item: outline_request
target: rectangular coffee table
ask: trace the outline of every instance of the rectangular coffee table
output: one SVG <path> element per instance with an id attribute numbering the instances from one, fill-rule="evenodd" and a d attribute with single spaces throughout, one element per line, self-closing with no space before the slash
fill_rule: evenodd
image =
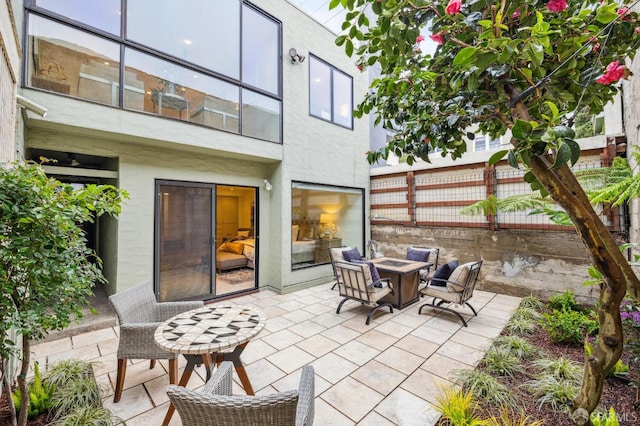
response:
<path id="1" fill-rule="evenodd" d="M 384 257 L 371 259 L 375 265 L 379 272 L 381 278 L 388 278 L 392 283 L 394 290 L 394 294 L 389 294 L 380 300 L 391 303 L 393 307 L 400 309 L 419 300 L 420 296 L 418 291 L 419 281 L 419 271 L 434 265 L 429 262 L 422 262 Z"/>

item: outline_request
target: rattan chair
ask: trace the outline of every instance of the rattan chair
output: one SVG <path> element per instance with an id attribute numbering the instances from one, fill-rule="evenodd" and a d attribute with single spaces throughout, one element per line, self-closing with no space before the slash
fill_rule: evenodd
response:
<path id="1" fill-rule="evenodd" d="M 278 425 L 286 426 L 290 425 L 303 426 L 312 425 L 314 418 L 314 371 L 312 366 L 303 366 L 298 390 L 292 390 L 266 395 L 253 396 L 241 395 L 232 395 L 233 363 L 226 361 L 221 363 L 210 379 L 201 390 L 193 390 L 173 385 L 167 386 L 167 394 L 181 417 L 183 426 L 211 426 Z"/>
<path id="2" fill-rule="evenodd" d="M 457 305 L 468 306 L 476 317 L 478 313 L 469 302 L 472 296 L 481 269 L 482 261 L 476 261 L 463 264 L 457 267 L 446 282 L 446 286 L 434 286 L 428 285 L 419 291 L 422 295 L 433 297 L 430 303 L 428 302 L 420 306 L 418 314 L 422 314 L 422 309 L 426 306 L 447 311 L 457 315 L 466 328 L 467 323 L 459 312 L 444 305 L 452 304 Z"/>
<path id="3" fill-rule="evenodd" d="M 376 310 L 382 307 L 389 307 L 391 313 L 393 313 L 393 307 L 391 303 L 387 302 L 381 302 L 381 299 L 389 294 L 393 294 L 393 287 L 388 278 L 382 279 L 376 282 L 373 281 L 369 265 L 365 263 L 359 263 L 343 262 L 337 261 L 335 264 L 336 270 L 339 277 L 339 292 L 343 299 L 339 304 L 335 314 L 339 314 L 344 303 L 349 300 L 354 300 L 370 308 L 366 321 L 367 326 Z"/>
<path id="4" fill-rule="evenodd" d="M 150 369 L 154 367 L 156 359 L 169 359 L 169 383 L 176 383 L 178 374 L 177 361 L 177 354 L 163 351 L 155 344 L 154 335 L 157 327 L 164 321 L 182 312 L 203 307 L 203 301 L 157 303 L 150 281 L 146 281 L 131 288 L 110 296 L 109 300 L 116 312 L 120 328 L 120 335 L 117 356 L 117 374 L 114 404 L 120 400 L 123 388 L 128 359 L 151 359 Z"/>

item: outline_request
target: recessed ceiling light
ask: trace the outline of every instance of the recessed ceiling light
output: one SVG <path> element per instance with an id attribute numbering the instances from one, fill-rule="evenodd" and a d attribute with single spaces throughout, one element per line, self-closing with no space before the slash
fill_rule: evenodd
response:
<path id="1" fill-rule="evenodd" d="M 191 45 L 192 43 L 192 41 L 188 39 L 185 39 L 184 42 L 186 45 Z"/>

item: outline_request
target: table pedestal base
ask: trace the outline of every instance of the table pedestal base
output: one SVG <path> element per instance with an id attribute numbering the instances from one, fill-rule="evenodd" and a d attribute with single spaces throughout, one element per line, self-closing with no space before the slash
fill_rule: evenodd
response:
<path id="1" fill-rule="evenodd" d="M 240 355 L 246 346 L 248 342 L 243 344 L 236 346 L 232 352 L 217 353 L 209 354 L 183 354 L 187 362 L 187 364 L 178 384 L 178 386 L 186 387 L 193 371 L 197 365 L 205 364 L 206 373 L 206 381 L 208 382 L 211 376 L 213 363 L 214 358 L 217 366 L 223 361 L 229 361 L 233 362 L 236 371 L 244 389 L 247 395 L 255 395 L 254 391 L 245 369 L 240 359 Z M 163 421 L 162 426 L 168 426 L 169 423 L 176 409 L 170 401 L 168 410 Z"/>

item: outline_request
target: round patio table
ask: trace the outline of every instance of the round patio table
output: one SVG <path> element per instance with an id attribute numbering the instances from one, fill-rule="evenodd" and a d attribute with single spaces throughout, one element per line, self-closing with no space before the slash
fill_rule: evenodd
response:
<path id="1" fill-rule="evenodd" d="M 232 361 L 245 391 L 249 396 L 254 394 L 253 388 L 240 359 L 240 355 L 250 340 L 258 334 L 264 327 L 266 319 L 262 312 L 252 307 L 241 305 L 222 304 L 203 307 L 182 313 L 171 318 L 161 324 L 156 330 L 154 337 L 157 345 L 168 352 L 183 354 L 187 360 L 187 365 L 177 385 L 185 387 L 196 365 L 204 364 L 207 372 L 207 381 L 210 377 L 213 360 L 219 365 L 222 361 Z M 175 408 L 171 403 L 162 425 L 168 425 Z"/>

